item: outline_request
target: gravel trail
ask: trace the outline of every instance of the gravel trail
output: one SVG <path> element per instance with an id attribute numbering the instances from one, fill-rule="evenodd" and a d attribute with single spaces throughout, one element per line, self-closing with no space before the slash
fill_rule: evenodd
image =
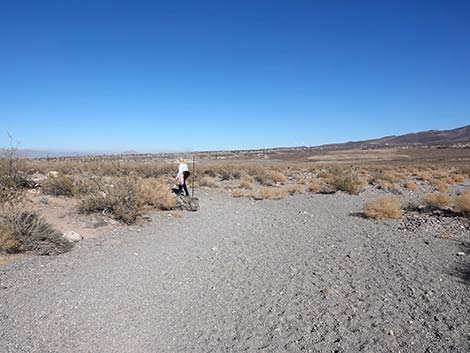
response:
<path id="1" fill-rule="evenodd" d="M 33 257 L 0 268 L 0 353 L 36 352 L 40 353 L 229 352 L 470 352 L 470 289 L 468 281 L 456 270 L 470 265 L 470 255 L 456 256 L 470 236 L 463 231 L 452 239 L 439 238 L 437 233 L 401 231 L 399 221 L 372 221 L 357 216 L 367 195 L 299 195 L 279 201 L 255 201 L 231 198 L 222 193 L 210 191 L 201 194 L 201 212 L 181 213 L 182 217 L 169 217 L 167 213 L 156 213 L 148 224 L 115 233 L 103 238 L 82 241 L 72 252 L 51 258 Z"/>

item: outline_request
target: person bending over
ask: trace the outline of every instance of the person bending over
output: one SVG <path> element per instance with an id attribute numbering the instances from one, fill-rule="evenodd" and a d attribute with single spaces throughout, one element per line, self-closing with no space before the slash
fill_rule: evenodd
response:
<path id="1" fill-rule="evenodd" d="M 185 163 L 183 158 L 179 158 L 179 164 L 177 177 L 178 185 L 178 195 L 179 195 L 184 191 L 187 197 L 189 194 L 187 187 L 186 182 L 190 175 L 187 164 Z"/>

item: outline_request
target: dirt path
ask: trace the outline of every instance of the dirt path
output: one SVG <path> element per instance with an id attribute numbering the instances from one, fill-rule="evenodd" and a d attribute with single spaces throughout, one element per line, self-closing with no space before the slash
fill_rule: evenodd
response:
<path id="1" fill-rule="evenodd" d="M 31 258 L 0 268 L 0 352 L 80 353 L 85 352 L 283 352 L 470 352 L 470 285 L 456 273 L 456 268 L 468 265 L 470 256 L 455 256 L 461 249 L 461 242 L 438 238 L 428 234 L 399 231 L 399 221 L 376 222 L 352 215 L 360 210 L 365 195 L 357 197 L 341 195 L 302 195 L 279 201 L 256 202 L 242 199 L 234 199 L 212 192 L 201 197 L 201 212 L 183 214 L 181 218 L 159 214 L 139 231 L 136 227 L 99 240 L 86 240 L 70 253 L 54 258 Z"/>

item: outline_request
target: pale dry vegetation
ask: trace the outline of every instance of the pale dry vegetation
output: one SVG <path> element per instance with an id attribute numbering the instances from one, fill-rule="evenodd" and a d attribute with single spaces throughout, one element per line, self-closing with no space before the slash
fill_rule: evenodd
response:
<path id="1" fill-rule="evenodd" d="M 425 205 L 433 209 L 442 209 L 447 208 L 450 204 L 450 200 L 448 195 L 444 193 L 440 192 L 432 192 L 434 193 L 429 193 L 425 195 L 424 200 Z"/>
<path id="2" fill-rule="evenodd" d="M 400 200 L 396 197 L 381 197 L 377 199 L 365 203 L 363 209 L 363 213 L 367 218 L 378 219 L 397 219 L 401 217 L 401 209 Z"/>

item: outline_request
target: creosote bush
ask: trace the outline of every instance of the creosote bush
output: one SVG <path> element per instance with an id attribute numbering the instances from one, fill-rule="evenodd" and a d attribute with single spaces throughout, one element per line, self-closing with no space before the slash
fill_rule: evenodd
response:
<path id="1" fill-rule="evenodd" d="M 375 200 L 364 203 L 363 213 L 367 218 L 378 219 L 396 219 L 400 218 L 401 214 L 401 208 L 399 199 L 395 197 L 381 197 Z"/>
<path id="2" fill-rule="evenodd" d="M 61 196 L 72 197 L 75 193 L 75 189 L 74 182 L 72 178 L 63 174 L 58 174 L 57 176 L 49 175 L 45 181 L 42 186 L 42 191 L 46 194 L 56 196 Z"/>
<path id="3" fill-rule="evenodd" d="M 78 210 L 84 213 L 92 213 L 99 212 L 107 214 L 127 224 L 133 224 L 140 215 L 142 205 L 139 179 L 135 177 L 123 177 L 121 178 L 114 178 L 111 183 L 98 179 L 94 181 L 92 189 L 82 200 Z"/>
<path id="4" fill-rule="evenodd" d="M 4 216 L 3 236 L 3 244 L 1 244 L 4 251 L 11 253 L 30 251 L 34 252 L 40 255 L 56 255 L 68 251 L 72 248 L 72 244 L 68 240 L 63 237 L 61 233 L 56 230 L 49 224 L 36 214 L 27 211 L 23 212 L 12 213 Z"/>
<path id="5" fill-rule="evenodd" d="M 248 176 L 244 177 L 240 180 L 240 182 L 239 187 L 242 189 L 252 189 L 254 180 L 253 179 L 252 177 Z"/>
<path id="6" fill-rule="evenodd" d="M 198 181 L 198 185 L 203 187 L 216 188 L 218 187 L 218 185 L 214 178 L 206 176 L 201 178 Z"/>
<path id="7" fill-rule="evenodd" d="M 441 192 L 432 192 L 434 193 L 429 193 L 425 195 L 424 200 L 425 204 L 429 207 L 433 209 L 442 209 L 448 207 L 450 203 L 450 199 L 449 199 L 448 195 Z"/>

